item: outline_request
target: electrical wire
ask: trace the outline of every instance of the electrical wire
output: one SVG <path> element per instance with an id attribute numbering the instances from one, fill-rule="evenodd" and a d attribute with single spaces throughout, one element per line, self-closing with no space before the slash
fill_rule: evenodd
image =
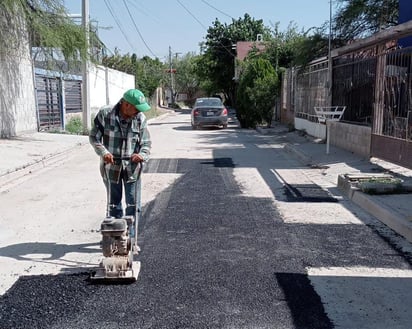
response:
<path id="1" fill-rule="evenodd" d="M 123 0 L 123 2 L 126 8 L 130 18 L 131 19 L 136 30 L 142 41 L 151 54 L 156 58 L 158 57 L 151 49 L 147 44 L 141 33 L 136 24 L 133 17 L 125 0 Z"/>
<path id="2" fill-rule="evenodd" d="M 126 0 L 128 3 L 140 12 L 154 21 L 159 24 L 162 24 L 162 21 L 155 15 L 157 14 L 153 14 L 149 8 L 145 7 L 144 3 L 140 2 L 139 4 L 135 3 L 136 0 Z"/>
<path id="3" fill-rule="evenodd" d="M 202 24 L 200 20 L 185 7 L 180 1 L 181 0 L 176 0 L 187 12 L 190 16 L 192 16 L 206 31 L 207 29 L 207 27 Z"/>
<path id="4" fill-rule="evenodd" d="M 131 48 L 135 50 L 135 48 L 130 41 L 127 36 L 127 35 L 123 29 L 119 20 L 115 14 L 113 9 L 110 4 L 109 0 L 104 0 L 105 3 L 111 15 L 115 21 L 115 22 L 119 28 L 125 39 Z"/>
<path id="5" fill-rule="evenodd" d="M 204 26 L 196 16 L 186 7 L 182 4 L 180 0 L 176 0 L 187 12 L 190 16 L 192 16 L 207 32 L 208 28 Z M 229 50 L 228 50 L 226 46 L 220 42 L 219 43 L 221 46 L 226 52 L 233 57 L 237 57 Z"/>
<path id="6" fill-rule="evenodd" d="M 224 15 L 234 20 L 234 18 L 228 14 L 227 14 L 224 12 L 215 7 L 206 1 L 204 0 L 200 0 L 204 3 L 215 10 Z"/>

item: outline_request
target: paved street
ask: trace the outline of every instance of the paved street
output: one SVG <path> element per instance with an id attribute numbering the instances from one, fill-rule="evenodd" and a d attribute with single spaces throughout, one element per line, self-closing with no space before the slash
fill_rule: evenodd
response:
<path id="1" fill-rule="evenodd" d="M 0 244 L 0 274 L 3 294 L 0 298 L 0 328 L 294 328 L 374 328 L 408 328 L 411 322 L 412 289 L 411 244 L 347 198 L 336 187 L 336 167 L 331 163 L 327 168 L 306 166 L 285 148 L 288 142 L 286 129 L 267 135 L 251 130 L 240 130 L 232 123 L 227 130 L 205 129 L 192 131 L 188 113 L 177 113 L 151 121 L 150 128 L 153 139 L 153 154 L 143 176 L 143 217 L 140 223 L 139 244 L 142 250 L 138 257 L 143 267 L 137 282 L 131 285 L 92 285 L 87 280 L 88 270 L 97 264 L 101 256 L 99 248 L 99 223 L 104 215 L 105 193 L 98 171 L 98 159 L 88 144 L 80 146 L 42 168 L 2 187 L 1 200 L 3 209 L 0 220 L 2 238 Z M 367 168 L 367 164 L 353 158 L 359 168 Z"/>

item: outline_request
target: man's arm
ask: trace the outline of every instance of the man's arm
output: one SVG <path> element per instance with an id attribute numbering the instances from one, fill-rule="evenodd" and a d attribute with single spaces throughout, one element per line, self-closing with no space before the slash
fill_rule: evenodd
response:
<path id="1" fill-rule="evenodd" d="M 148 161 L 150 156 L 151 146 L 151 139 L 149 131 L 147 125 L 147 120 L 146 118 L 143 114 L 141 117 L 140 138 L 139 150 L 138 154 L 142 157 L 143 161 Z"/>

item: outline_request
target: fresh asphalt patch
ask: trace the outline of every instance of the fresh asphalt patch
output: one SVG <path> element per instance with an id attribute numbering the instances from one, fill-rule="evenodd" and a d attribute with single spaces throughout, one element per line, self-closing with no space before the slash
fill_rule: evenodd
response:
<path id="1" fill-rule="evenodd" d="M 330 193 L 319 186 L 315 184 L 293 184 L 284 183 L 284 191 L 288 202 L 338 202 L 339 200 L 330 195 Z"/>
<path id="2" fill-rule="evenodd" d="M 0 328 L 100 328 L 269 328 L 286 329 L 333 328 L 332 320 L 326 314 L 320 297 L 313 287 L 306 273 L 307 267 L 349 266 L 396 267 L 402 262 L 398 253 L 382 241 L 367 226 L 353 225 L 310 225 L 284 223 L 271 198 L 260 198 L 244 195 L 234 178 L 230 160 L 206 161 L 202 159 L 161 159 L 147 167 L 145 171 L 160 173 L 174 171 L 183 175 L 144 208 L 144 217 L 139 226 L 139 244 L 142 250 L 138 257 L 142 267 L 137 283 L 131 284 L 90 284 L 86 274 L 21 277 L 8 292 L 0 298 Z"/>

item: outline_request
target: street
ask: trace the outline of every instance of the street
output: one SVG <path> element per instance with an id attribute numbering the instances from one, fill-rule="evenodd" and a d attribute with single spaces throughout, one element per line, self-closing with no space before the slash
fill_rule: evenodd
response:
<path id="1" fill-rule="evenodd" d="M 381 224 L 341 195 L 336 188 L 336 183 L 323 178 L 322 169 L 306 167 L 284 149 L 285 140 L 282 134 L 271 136 L 260 135 L 254 130 L 243 130 L 230 123 L 228 129 L 191 129 L 189 112 L 181 111 L 151 122 L 149 126 L 153 142 L 151 159 L 145 168 L 143 176 L 143 215 L 139 227 L 138 241 L 141 251 L 138 257 L 143 267 L 135 284 L 90 284 L 87 274 L 101 259 L 99 226 L 105 214 L 105 191 L 98 169 L 99 159 L 89 145 L 80 147 L 65 160 L 43 169 L 1 193 L 0 237 L 0 328 L 269 328 L 282 329 L 337 328 L 352 329 L 409 328 L 412 321 L 412 272 L 410 259 L 380 233 Z"/>

